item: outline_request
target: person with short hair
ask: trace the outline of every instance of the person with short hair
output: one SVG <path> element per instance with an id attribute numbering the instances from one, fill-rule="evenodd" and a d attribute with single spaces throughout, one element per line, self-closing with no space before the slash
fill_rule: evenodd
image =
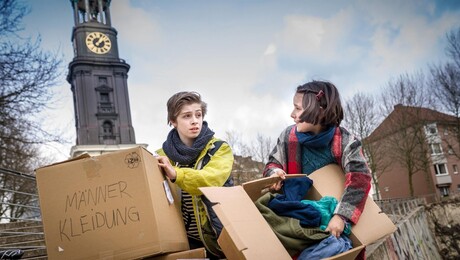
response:
<path id="1" fill-rule="evenodd" d="M 334 84 L 326 81 L 312 81 L 297 87 L 293 100 L 294 109 L 291 114 L 295 124 L 287 127 L 280 135 L 276 145 L 270 154 L 263 173 L 263 177 L 279 176 L 284 180 L 286 174 L 294 174 L 303 173 L 308 175 L 317 170 L 329 164 L 338 164 L 342 169 L 346 178 L 343 194 L 336 207 L 334 213 L 325 231 L 329 231 L 333 235 L 339 238 L 347 224 L 356 224 L 364 208 L 371 185 L 371 174 L 362 150 L 362 143 L 345 129 L 340 124 L 344 116 L 339 93 Z M 270 188 L 276 191 L 281 189 L 283 181 L 279 181 Z"/>
<path id="2" fill-rule="evenodd" d="M 222 229 L 222 225 L 212 208 L 210 203 L 198 188 L 214 186 L 218 187 L 227 186 L 234 186 L 231 174 L 234 158 L 231 147 L 225 142 L 215 137 L 204 118 L 207 112 L 207 105 L 201 98 L 200 94 L 196 92 L 178 92 L 167 100 L 168 124 L 173 127 L 169 133 L 161 149 L 157 150 L 159 166 L 168 178 L 179 187 L 181 198 L 181 209 L 186 231 L 191 249 L 205 247 L 211 260 L 225 257 L 217 243 L 217 239 Z"/>

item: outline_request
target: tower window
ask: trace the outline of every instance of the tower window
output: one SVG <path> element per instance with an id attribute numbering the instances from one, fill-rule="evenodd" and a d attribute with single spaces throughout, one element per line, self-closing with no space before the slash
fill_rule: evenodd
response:
<path id="1" fill-rule="evenodd" d="M 107 81 L 108 83 L 107 78 L 107 77 L 99 77 L 99 85 L 107 85 Z"/>
<path id="2" fill-rule="evenodd" d="M 110 100 L 109 93 L 100 93 L 100 101 L 104 103 L 106 103 L 110 102 Z"/>
<path id="3" fill-rule="evenodd" d="M 103 135 L 106 136 L 113 136 L 113 126 L 111 122 L 107 121 L 106 120 L 103 124 Z"/>

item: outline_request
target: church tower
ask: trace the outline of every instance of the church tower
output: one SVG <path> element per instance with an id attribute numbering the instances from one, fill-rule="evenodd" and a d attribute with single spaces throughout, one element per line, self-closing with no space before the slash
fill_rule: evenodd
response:
<path id="1" fill-rule="evenodd" d="M 124 60 L 119 58 L 117 39 L 117 31 L 111 25 L 110 4 L 111 0 L 70 0 L 73 8 L 74 26 L 72 32 L 72 40 L 74 52 L 74 57 L 69 66 L 67 80 L 70 84 L 73 95 L 76 129 L 76 145 L 71 148 L 71 158 L 86 152 L 95 155 L 120 149 L 136 146 L 134 130 L 132 124 L 128 92 L 127 78 L 130 67 Z"/>

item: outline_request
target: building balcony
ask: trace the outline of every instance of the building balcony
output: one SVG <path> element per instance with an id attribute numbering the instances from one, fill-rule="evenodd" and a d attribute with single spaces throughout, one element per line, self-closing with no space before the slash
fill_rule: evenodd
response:
<path id="1" fill-rule="evenodd" d="M 450 175 L 446 174 L 444 175 L 437 175 L 436 178 L 436 185 L 439 186 L 450 186 L 451 182 L 452 184 L 452 179 Z"/>

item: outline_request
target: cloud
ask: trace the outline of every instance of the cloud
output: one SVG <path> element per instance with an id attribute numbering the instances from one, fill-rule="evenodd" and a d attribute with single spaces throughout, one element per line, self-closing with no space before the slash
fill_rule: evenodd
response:
<path id="1" fill-rule="evenodd" d="M 267 1 L 263 6 L 259 3 L 219 2 L 204 5 L 200 2 L 138 1 L 118 0 L 112 2 L 111 9 L 113 26 L 118 32 L 119 56 L 131 65 L 128 80 L 132 119 L 137 143 L 147 143 L 152 151 L 160 147 L 170 129 L 166 123 L 166 101 L 174 93 L 184 90 L 197 90 L 209 104 L 209 113 L 206 118 L 218 137 L 224 138 L 227 131 L 235 130 L 241 133 L 249 143 L 258 133 L 275 138 L 283 128 L 293 122 L 289 116 L 295 87 L 313 78 L 330 80 L 338 86 L 343 99 L 359 91 L 376 93 L 394 75 L 425 67 L 429 61 L 442 59 L 443 41 L 446 31 L 458 25 L 458 8 L 439 9 L 439 1 L 424 0 L 392 1 L 334 1 L 330 4 L 311 4 L 304 1 L 295 1 L 288 5 L 277 1 Z M 64 8 L 68 18 L 59 28 L 52 25 L 40 25 L 46 41 L 58 42 L 51 35 L 59 38 L 68 57 L 72 57 L 70 35 L 73 24 L 70 4 L 59 1 L 60 8 Z M 50 21 L 41 18 L 56 11 L 34 3 L 39 9 L 34 19 L 44 23 Z M 63 118 L 66 126 L 73 116 L 73 108 L 70 101 L 65 106 L 69 115 Z M 61 85 L 66 93 L 71 93 L 65 80 Z"/>
<path id="2" fill-rule="evenodd" d="M 328 18 L 324 18 L 320 17 L 303 15 L 287 15 L 284 19 L 284 26 L 280 40 L 283 47 L 283 51 L 290 56 L 300 56 L 301 59 L 313 59 L 318 63 L 329 63 L 343 60 L 344 55 L 348 55 L 348 59 L 353 57 L 351 53 L 345 50 L 355 48 L 349 37 L 353 31 L 354 27 L 352 18 L 353 14 L 349 9 L 344 9 Z"/>
<path id="3" fill-rule="evenodd" d="M 272 55 L 276 53 L 276 45 L 272 43 L 270 43 L 267 47 L 264 53 L 265 56 Z"/>
<path id="4" fill-rule="evenodd" d="M 112 26 L 118 30 L 119 32 L 118 40 L 120 45 L 120 53 L 131 53 L 131 50 L 137 50 L 133 53 L 151 52 L 152 47 L 161 43 L 161 28 L 158 22 L 154 19 L 155 15 L 139 7 L 134 7 L 129 0 L 117 0 L 116 3 L 111 5 Z"/>
<path id="5" fill-rule="evenodd" d="M 285 18 L 285 28 L 283 32 L 283 35 L 285 46 L 292 51 L 297 53 L 301 53 L 305 55 L 314 56 L 316 53 L 321 52 L 322 44 L 324 37 L 325 31 L 324 24 L 325 20 L 320 18 L 301 16 L 296 15 L 294 16 L 292 15 Z"/>

